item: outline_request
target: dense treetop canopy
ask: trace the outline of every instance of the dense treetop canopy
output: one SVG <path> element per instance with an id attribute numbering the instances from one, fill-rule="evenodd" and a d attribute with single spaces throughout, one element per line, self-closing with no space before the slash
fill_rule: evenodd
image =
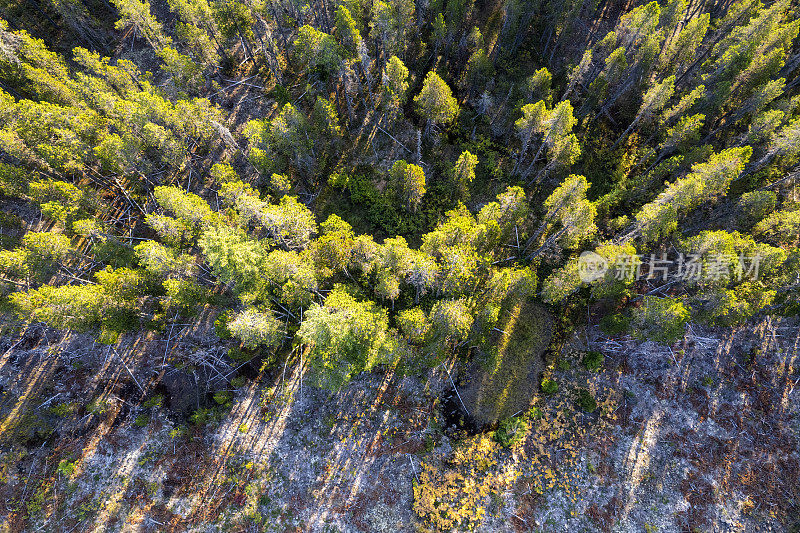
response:
<path id="1" fill-rule="evenodd" d="M 124 333 L 190 319 L 203 309 L 220 315 L 218 334 L 251 355 L 280 353 L 302 345 L 318 383 L 334 388 L 376 365 L 419 356 L 433 363 L 453 353 L 492 352 L 500 318 L 519 302 L 536 299 L 563 311 L 595 302 L 626 327 L 623 333 L 668 344 L 680 338 L 690 322 L 730 327 L 761 313 L 797 314 L 800 219 L 796 187 L 800 169 L 800 56 L 797 9 L 789 0 L 715 3 L 672 0 L 617 6 L 587 34 L 581 2 L 415 3 L 406 0 L 293 3 L 226 0 L 111 1 L 110 18 L 56 1 L 45 8 L 64 24 L 59 35 L 14 7 L 0 23 L 0 181 L 3 235 L 0 265 L 3 306 L 7 315 L 94 334 L 111 345 Z M 585 277 L 587 252 L 603 270 Z"/>

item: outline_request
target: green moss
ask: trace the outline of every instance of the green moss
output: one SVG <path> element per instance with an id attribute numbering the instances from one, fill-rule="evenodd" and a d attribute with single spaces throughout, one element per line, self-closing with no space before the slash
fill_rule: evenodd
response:
<path id="1" fill-rule="evenodd" d="M 78 408 L 77 403 L 73 402 L 63 402 L 65 403 L 58 404 L 49 408 L 48 411 L 52 414 L 59 417 L 66 417 L 70 416 L 76 412 Z"/>
<path id="2" fill-rule="evenodd" d="M 502 315 L 496 327 L 504 333 L 497 333 L 497 338 L 486 340 L 493 344 L 484 351 L 489 354 L 489 360 L 482 364 L 477 361 L 459 387 L 459 392 L 472 418 L 481 426 L 490 426 L 529 408 L 537 392 L 534 377 L 542 371 L 544 364 L 542 354 L 550 342 L 552 323 L 549 313 L 542 307 L 532 302 L 517 302 L 511 303 Z"/>

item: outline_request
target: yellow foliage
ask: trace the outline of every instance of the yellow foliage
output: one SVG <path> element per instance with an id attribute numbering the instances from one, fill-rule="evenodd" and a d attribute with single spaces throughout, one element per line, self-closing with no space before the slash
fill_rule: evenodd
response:
<path id="1" fill-rule="evenodd" d="M 499 445 L 486 435 L 479 435 L 467 441 L 453 452 L 446 465 L 440 469 L 428 462 L 423 462 L 418 482 L 414 484 L 414 511 L 431 526 L 440 531 L 447 531 L 454 528 L 463 529 L 471 529 L 479 525 L 485 516 L 490 494 L 504 491 L 516 478 L 516 471 L 503 471 L 498 466 Z"/>

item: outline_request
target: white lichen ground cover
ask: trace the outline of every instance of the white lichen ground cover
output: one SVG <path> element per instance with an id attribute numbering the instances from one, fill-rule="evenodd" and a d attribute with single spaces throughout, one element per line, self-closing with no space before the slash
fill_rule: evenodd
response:
<path id="1" fill-rule="evenodd" d="M 604 336 L 594 329 L 578 333 L 546 371 L 560 386 L 556 394 L 538 397 L 528 433 L 519 444 L 505 450 L 487 436 L 467 437 L 444 426 L 438 399 L 450 382 L 442 369 L 404 377 L 390 369 L 360 376 L 336 394 L 307 385 L 296 367 L 269 377 L 262 375 L 231 390 L 230 407 L 221 418 L 182 427 L 166 408 L 129 401 L 136 385 L 114 355 L 83 337 L 42 332 L 8 350 L 20 338 L 8 338 L 0 365 L 2 445 L 0 463 L 0 516 L 7 531 L 416 531 L 443 524 L 422 513 L 421 494 L 429 494 L 445 515 L 443 502 L 471 517 L 455 530 L 471 521 L 478 531 L 793 531 L 799 516 L 798 458 L 797 323 L 769 319 L 738 331 L 693 329 L 684 342 L 671 347 Z M 143 388 L 158 375 L 162 348 L 142 349 L 130 338 L 116 348 Z M 603 367 L 595 373 L 580 365 L 588 336 L 590 349 L 604 353 Z M 588 414 L 575 404 L 575 390 L 589 389 L 599 408 Z M 181 339 L 183 351 L 208 349 L 207 339 Z"/>

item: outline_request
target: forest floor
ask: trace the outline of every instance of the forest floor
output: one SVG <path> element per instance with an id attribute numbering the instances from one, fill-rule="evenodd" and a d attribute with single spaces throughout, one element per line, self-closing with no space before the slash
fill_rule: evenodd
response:
<path id="1" fill-rule="evenodd" d="M 681 346 L 668 347 L 605 336 L 592 328 L 578 332 L 544 372 L 559 384 L 558 392 L 535 399 L 535 414 L 523 441 L 509 449 L 502 448 L 486 435 L 469 436 L 445 425 L 440 399 L 450 386 L 444 367 L 404 376 L 392 369 L 361 375 L 336 394 L 305 384 L 295 365 L 255 375 L 237 388 L 221 384 L 181 406 L 163 387 L 192 389 L 192 379 L 175 386 L 174 370 L 162 366 L 167 338 L 175 356 L 214 359 L 219 348 L 208 316 L 193 325 L 159 336 L 125 337 L 113 348 L 96 344 L 88 336 L 59 334 L 39 327 L 0 340 L 0 528 L 4 531 L 410 531 L 450 527 L 453 515 L 478 524 L 477 531 L 797 531 L 800 512 L 800 434 L 797 356 L 800 338 L 798 323 L 768 319 L 737 331 L 693 329 Z M 605 354 L 600 370 L 588 371 L 580 362 L 588 346 Z M 598 404 L 593 414 L 575 404 L 576 390 L 588 389 Z M 177 413 L 200 405 L 205 419 L 180 425 Z M 435 515 L 426 514 L 428 494 L 439 502 Z M 195 383 L 215 381 L 194 371 Z M 227 371 L 217 368 L 219 384 Z M 216 391 L 219 402 L 207 400 Z"/>

